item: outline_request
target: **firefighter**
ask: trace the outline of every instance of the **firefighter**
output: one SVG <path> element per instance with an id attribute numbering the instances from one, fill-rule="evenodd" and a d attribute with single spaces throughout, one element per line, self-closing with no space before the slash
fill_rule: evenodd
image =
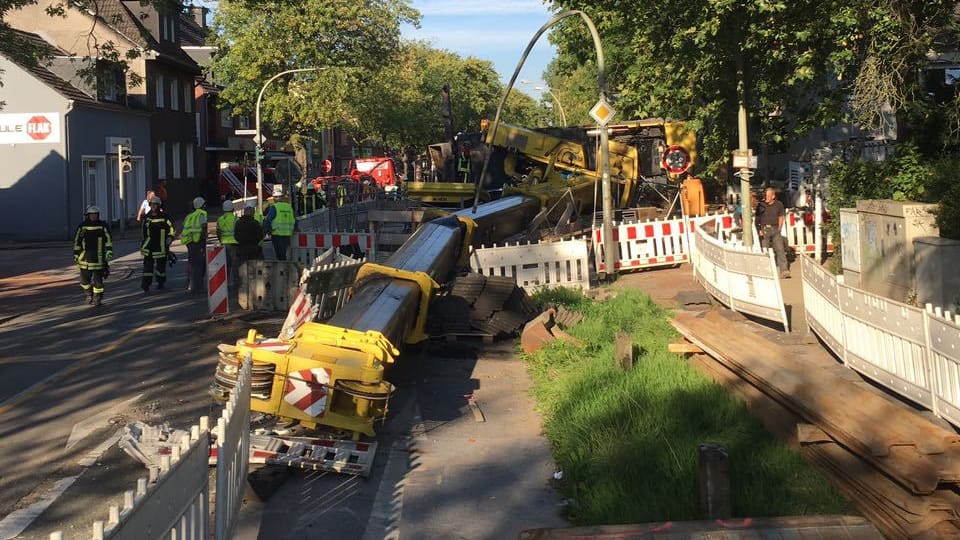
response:
<path id="1" fill-rule="evenodd" d="M 296 221 L 292 207 L 287 200 L 287 196 L 279 191 L 272 197 L 277 200 L 269 209 L 264 221 L 264 230 L 270 233 L 272 242 L 277 260 L 281 261 L 285 260 L 291 237 L 295 229 Z"/>
<path id="2" fill-rule="evenodd" d="M 163 289 L 166 281 L 166 264 L 170 253 L 169 249 L 174 237 L 174 229 L 173 224 L 161 208 L 161 200 L 158 196 L 154 196 L 149 199 L 150 210 L 142 221 L 142 232 L 143 242 L 140 249 L 143 259 L 143 269 L 141 287 L 145 294 L 148 293 L 152 280 L 156 278 L 158 289 Z"/>
<path id="3" fill-rule="evenodd" d="M 113 258 L 112 247 L 112 239 L 107 224 L 99 219 L 99 209 L 95 206 L 88 206 L 85 211 L 85 220 L 77 227 L 73 248 L 74 258 L 78 265 L 80 270 L 81 287 L 86 294 L 88 304 L 96 306 L 101 305 L 104 292 L 103 280 L 109 273 L 108 261 Z"/>
<path id="4" fill-rule="evenodd" d="M 205 248 L 207 237 L 207 213 L 204 209 L 205 201 L 204 197 L 197 197 L 192 201 L 194 211 L 186 216 L 180 236 L 182 242 L 188 249 L 188 277 L 187 292 L 194 294 L 199 294 L 205 290 L 203 282 L 205 275 Z"/>
<path id="5" fill-rule="evenodd" d="M 228 289 L 235 290 L 237 285 L 238 255 L 237 241 L 235 237 L 235 230 L 237 218 L 234 212 L 234 205 L 232 201 L 226 200 L 223 204 L 223 213 L 217 221 L 217 237 L 220 242 L 225 248 L 227 263 L 227 277 Z"/>
<path id="6" fill-rule="evenodd" d="M 318 203 L 318 199 L 315 186 L 314 186 L 313 182 L 309 182 L 306 189 L 306 192 L 303 198 L 302 211 L 303 215 L 311 214 L 319 208 Z"/>

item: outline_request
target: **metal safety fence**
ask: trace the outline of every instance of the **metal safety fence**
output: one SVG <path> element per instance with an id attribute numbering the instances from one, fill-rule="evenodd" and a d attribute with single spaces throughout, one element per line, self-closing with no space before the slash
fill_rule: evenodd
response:
<path id="1" fill-rule="evenodd" d="M 109 506 L 107 520 L 93 522 L 90 536 L 81 536 L 93 540 L 206 540 L 211 537 L 210 478 L 211 441 L 208 417 L 202 416 L 181 439 L 170 445 L 170 453 L 159 456 L 159 466 L 150 467 L 147 477 L 138 478 L 135 489 L 123 492 L 121 504 Z M 246 480 L 249 459 L 250 385 L 252 361 L 248 356 L 239 373 L 236 388 L 217 422 L 215 452 L 226 459 L 219 459 L 215 477 L 216 487 L 214 501 L 215 539 L 221 540 L 230 538 L 236 526 Z M 49 534 L 50 540 L 63 540 L 62 530 Z"/>
<path id="2" fill-rule="evenodd" d="M 782 323 L 785 330 L 790 331 L 777 269 L 772 250 L 749 249 L 734 243 L 726 243 L 707 232 L 704 228 L 713 225 L 709 220 L 696 225 L 691 258 L 695 277 L 709 293 L 732 310 L 750 314 L 764 319 Z"/>
<path id="3" fill-rule="evenodd" d="M 567 240 L 486 247 L 482 246 L 473 250 L 470 256 L 470 265 L 472 270 L 482 275 L 513 277 L 518 285 L 530 293 L 539 288 L 562 287 L 574 287 L 586 290 L 590 289 L 589 251 L 586 238 Z"/>
<path id="4" fill-rule="evenodd" d="M 804 306 L 808 326 L 847 366 L 956 425 L 960 426 L 960 317 L 928 304 L 924 310 L 845 285 L 841 276 L 834 276 L 812 259 L 804 258 L 801 262 Z"/>

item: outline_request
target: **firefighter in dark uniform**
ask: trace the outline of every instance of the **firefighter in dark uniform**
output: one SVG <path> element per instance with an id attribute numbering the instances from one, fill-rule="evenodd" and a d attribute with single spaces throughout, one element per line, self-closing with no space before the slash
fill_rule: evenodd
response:
<path id="1" fill-rule="evenodd" d="M 142 290 L 147 293 L 154 278 L 156 278 L 158 289 L 163 289 L 166 279 L 166 267 L 169 251 L 174 235 L 174 227 L 171 221 L 160 207 L 160 198 L 155 196 L 150 199 L 150 210 L 143 221 L 142 232 L 144 240 L 141 246 L 140 252 L 143 256 L 143 270 L 141 286 Z"/>
<path id="2" fill-rule="evenodd" d="M 74 258 L 80 268 L 81 287 L 85 293 L 89 304 L 97 306 L 101 305 L 104 292 L 103 280 L 109 273 L 108 261 L 113 258 L 112 247 L 112 239 L 107 224 L 99 219 L 99 209 L 95 206 L 89 206 L 85 211 L 85 220 L 77 227 L 73 248 Z"/>

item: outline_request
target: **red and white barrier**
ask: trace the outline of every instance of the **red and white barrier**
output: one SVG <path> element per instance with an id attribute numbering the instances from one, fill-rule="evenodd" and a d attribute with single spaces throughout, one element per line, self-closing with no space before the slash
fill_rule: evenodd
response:
<path id="1" fill-rule="evenodd" d="M 207 284 L 208 304 L 210 315 L 223 315 L 228 313 L 228 303 L 227 270 L 226 252 L 224 246 L 208 246 L 206 250 L 207 268 Z"/>
<path id="2" fill-rule="evenodd" d="M 816 250 L 816 241 L 813 213 L 801 210 L 788 210 L 786 214 L 781 234 L 786 238 L 788 246 L 794 249 L 799 254 L 813 255 Z M 834 249 L 831 237 L 828 232 L 824 231 L 826 253 L 832 253 Z"/>
<path id="3" fill-rule="evenodd" d="M 718 233 L 724 236 L 734 229 L 733 218 L 731 214 L 719 214 L 698 217 L 669 219 L 616 225 L 613 230 L 613 240 L 618 245 L 619 254 L 615 269 L 622 271 L 641 269 L 689 262 L 690 252 L 689 235 L 694 233 L 694 228 L 697 223 L 710 219 L 717 219 Z M 593 236 L 597 271 L 606 272 L 606 266 L 603 256 L 602 229 L 594 229 Z"/>
<path id="4" fill-rule="evenodd" d="M 311 267 L 315 258 L 322 254 L 324 250 L 331 248 L 339 248 L 343 246 L 357 245 L 364 253 L 364 257 L 368 260 L 376 260 L 377 244 L 373 234 L 369 233 L 311 232 L 302 232 L 296 234 L 292 240 L 291 247 L 290 260 L 297 262 L 306 267 Z"/>

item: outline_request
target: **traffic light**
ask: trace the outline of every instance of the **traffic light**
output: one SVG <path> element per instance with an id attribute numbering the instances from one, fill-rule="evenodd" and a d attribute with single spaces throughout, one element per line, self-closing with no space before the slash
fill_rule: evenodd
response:
<path id="1" fill-rule="evenodd" d="M 121 168 L 124 173 L 129 173 L 133 167 L 131 157 L 131 151 L 129 147 L 125 147 L 121 145 L 119 147 L 119 155 L 121 164 Z"/>

